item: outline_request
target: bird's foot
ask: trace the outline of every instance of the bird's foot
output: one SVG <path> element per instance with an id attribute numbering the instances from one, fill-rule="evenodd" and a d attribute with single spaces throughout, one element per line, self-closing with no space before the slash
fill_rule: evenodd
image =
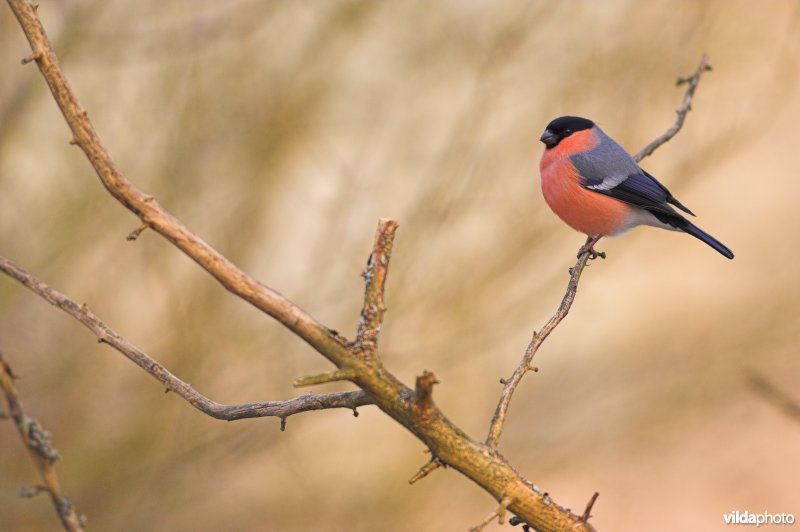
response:
<path id="1" fill-rule="evenodd" d="M 577 258 L 580 258 L 583 254 L 588 253 L 589 257 L 589 260 L 593 260 L 599 258 L 606 259 L 606 253 L 601 251 L 597 251 L 592 248 L 586 248 L 582 247 L 577 254 Z"/>
<path id="2" fill-rule="evenodd" d="M 586 242 L 579 250 L 577 254 L 577 258 L 581 258 L 581 256 L 588 253 L 589 257 L 589 260 L 593 260 L 599 257 L 605 259 L 606 257 L 605 252 L 597 251 L 593 247 L 601 237 L 589 237 Z"/>

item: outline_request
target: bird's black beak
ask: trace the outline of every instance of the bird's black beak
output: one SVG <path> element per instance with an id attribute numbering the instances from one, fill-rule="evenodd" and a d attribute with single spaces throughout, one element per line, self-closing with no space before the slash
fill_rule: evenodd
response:
<path id="1" fill-rule="evenodd" d="M 558 139 L 556 135 L 549 129 L 545 129 L 540 138 L 540 141 L 544 143 L 547 148 L 551 148 L 558 144 Z"/>

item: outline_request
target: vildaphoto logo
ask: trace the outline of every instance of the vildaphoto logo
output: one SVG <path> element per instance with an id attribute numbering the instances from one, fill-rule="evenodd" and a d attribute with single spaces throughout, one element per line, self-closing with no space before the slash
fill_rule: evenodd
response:
<path id="1" fill-rule="evenodd" d="M 793 525 L 795 522 L 795 516 L 790 513 L 778 513 L 772 514 L 766 511 L 759 513 L 754 513 L 747 511 L 740 511 L 736 510 L 723 515 L 724 522 L 727 524 L 748 525 L 754 525 L 757 527 L 764 525 Z"/>

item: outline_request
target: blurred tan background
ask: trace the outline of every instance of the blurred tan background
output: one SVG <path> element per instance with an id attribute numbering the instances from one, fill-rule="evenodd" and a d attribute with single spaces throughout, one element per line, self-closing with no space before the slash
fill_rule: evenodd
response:
<path id="1" fill-rule="evenodd" d="M 715 69 L 703 79 L 683 132 L 642 164 L 699 215 L 698 224 L 735 250 L 732 263 L 689 236 L 644 228 L 597 246 L 610 256 L 587 269 L 573 311 L 536 356 L 540 372 L 525 378 L 514 400 L 500 449 L 525 475 L 566 506 L 580 511 L 594 490 L 601 492 L 592 519 L 598 530 L 723 530 L 723 512 L 800 512 L 800 424 L 758 395 L 747 381 L 755 373 L 800 401 L 799 167 L 800 4 L 794 1 L 414 2 L 342 1 L 42 1 L 39 10 L 63 66 L 107 147 L 127 176 L 233 261 L 348 337 L 353 335 L 364 288 L 359 278 L 379 216 L 401 222 L 390 271 L 382 351 L 386 365 L 407 383 L 426 368 L 440 379 L 434 398 L 454 421 L 481 440 L 500 392 L 499 378 L 510 375 L 531 336 L 557 307 L 582 236 L 565 227 L 545 206 L 539 190 L 540 133 L 550 119 L 567 113 L 589 116 L 633 153 L 670 126 L 683 93 L 674 80 L 692 72 L 706 50 Z M 0 349 L 22 378 L 18 384 L 28 410 L 54 433 L 63 487 L 94 530 L 172 531 L 269 530 L 280 531 L 467 530 L 492 510 L 495 501 L 453 470 L 438 471 L 412 487 L 406 481 L 427 459 L 422 444 L 374 408 L 293 416 L 282 434 L 276 418 L 220 423 L 192 409 L 60 311 L 4 276 L 0 278 Z M 226 404 L 292 397 L 292 379 L 330 366 L 308 346 L 227 292 L 166 242 L 148 231 L 135 244 L 124 240 L 137 220 L 106 193 L 71 137 L 35 66 L 19 66 L 28 46 L 6 4 L 0 13 L 0 252 L 94 311 L 117 330 L 211 398 Z M 0 422 L 0 531 L 57 530 L 58 523 L 47 498 L 17 499 L 18 488 L 39 482 L 11 424 Z"/>

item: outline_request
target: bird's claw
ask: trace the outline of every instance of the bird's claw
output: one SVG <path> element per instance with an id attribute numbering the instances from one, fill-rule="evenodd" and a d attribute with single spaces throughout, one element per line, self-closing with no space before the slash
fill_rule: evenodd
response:
<path id="1" fill-rule="evenodd" d="M 584 245 L 579 249 L 577 256 L 578 260 L 583 255 L 588 253 L 588 260 L 593 260 L 599 257 L 605 259 L 607 255 L 603 252 L 595 251 L 594 246 L 599 240 L 602 236 L 597 236 L 593 237 L 589 236 L 586 241 Z"/>
<path id="2" fill-rule="evenodd" d="M 606 259 L 606 253 L 601 251 L 596 251 L 591 247 L 587 247 L 583 246 L 585 247 L 581 247 L 577 255 L 577 258 L 581 259 L 581 256 L 588 253 L 589 257 L 589 260 L 593 260 L 599 258 Z"/>

